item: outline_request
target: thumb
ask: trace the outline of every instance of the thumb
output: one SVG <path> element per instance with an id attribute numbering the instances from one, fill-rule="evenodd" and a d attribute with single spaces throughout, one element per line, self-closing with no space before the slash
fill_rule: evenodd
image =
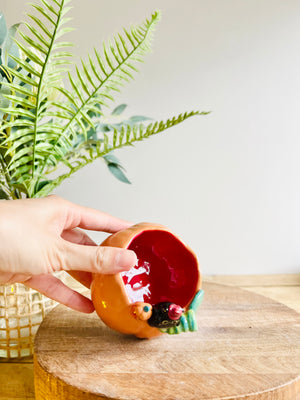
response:
<path id="1" fill-rule="evenodd" d="M 60 257 L 61 262 L 60 269 L 63 269 L 67 271 L 74 270 L 86 271 L 88 272 L 95 273 L 112 274 L 127 270 L 133 267 L 137 264 L 137 259 L 136 255 L 133 251 L 121 248 L 114 247 L 96 246 L 82 245 L 76 244 L 66 241 L 64 242 Z"/>

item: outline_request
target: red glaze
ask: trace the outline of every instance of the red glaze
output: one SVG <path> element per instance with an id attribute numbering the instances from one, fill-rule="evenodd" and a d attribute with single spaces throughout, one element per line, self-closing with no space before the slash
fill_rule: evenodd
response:
<path id="1" fill-rule="evenodd" d="M 194 256 L 186 247 L 186 246 L 171 233 L 167 231 L 157 230 L 151 230 L 142 232 L 133 239 L 127 248 L 132 250 L 136 253 L 138 260 L 138 265 L 122 275 L 126 290 L 132 302 L 138 301 L 142 301 L 153 305 L 162 302 L 171 302 L 184 307 L 192 300 L 196 289 L 199 277 L 199 272 L 197 266 L 197 261 Z"/>

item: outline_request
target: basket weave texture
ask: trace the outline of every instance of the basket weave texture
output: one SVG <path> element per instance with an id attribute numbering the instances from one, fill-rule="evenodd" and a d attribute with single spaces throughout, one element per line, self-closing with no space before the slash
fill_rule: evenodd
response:
<path id="1" fill-rule="evenodd" d="M 22 284 L 17 283 L 13 284 L 0 285 L 0 357 L 10 359 L 31 356 L 33 352 L 34 337 L 39 327 L 47 312 L 51 310 L 57 303 L 43 295 L 37 291 L 27 287 Z"/>

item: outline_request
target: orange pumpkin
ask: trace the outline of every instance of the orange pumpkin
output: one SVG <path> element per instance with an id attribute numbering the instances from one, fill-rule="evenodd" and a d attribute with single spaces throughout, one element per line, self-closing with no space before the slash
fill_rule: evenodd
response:
<path id="1" fill-rule="evenodd" d="M 97 313 L 104 323 L 113 329 L 126 334 L 133 334 L 141 338 L 151 338 L 162 334 L 162 328 L 169 328 L 178 324 L 182 313 L 187 310 L 195 295 L 199 291 L 201 284 L 201 276 L 196 255 L 188 246 L 167 228 L 161 225 L 148 223 L 140 223 L 110 236 L 100 245 L 125 248 L 135 251 L 139 263 L 128 271 L 117 274 L 95 274 L 91 287 L 92 300 Z"/>

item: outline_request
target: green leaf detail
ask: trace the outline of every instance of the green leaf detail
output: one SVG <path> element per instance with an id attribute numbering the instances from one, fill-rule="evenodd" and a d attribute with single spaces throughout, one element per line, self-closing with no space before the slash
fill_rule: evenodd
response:
<path id="1" fill-rule="evenodd" d="M 171 334 L 178 334 L 184 332 L 194 332 L 198 330 L 197 322 L 196 317 L 196 312 L 202 302 L 204 294 L 204 290 L 199 290 L 194 297 L 188 309 L 181 315 L 180 319 L 180 323 L 178 326 L 170 328 L 160 330 L 164 333 Z"/>
<path id="2" fill-rule="evenodd" d="M 204 291 L 203 290 L 199 290 L 196 294 L 191 303 L 189 307 L 189 309 L 190 309 L 196 312 L 199 307 L 201 304 L 203 300 L 204 295 Z"/>

